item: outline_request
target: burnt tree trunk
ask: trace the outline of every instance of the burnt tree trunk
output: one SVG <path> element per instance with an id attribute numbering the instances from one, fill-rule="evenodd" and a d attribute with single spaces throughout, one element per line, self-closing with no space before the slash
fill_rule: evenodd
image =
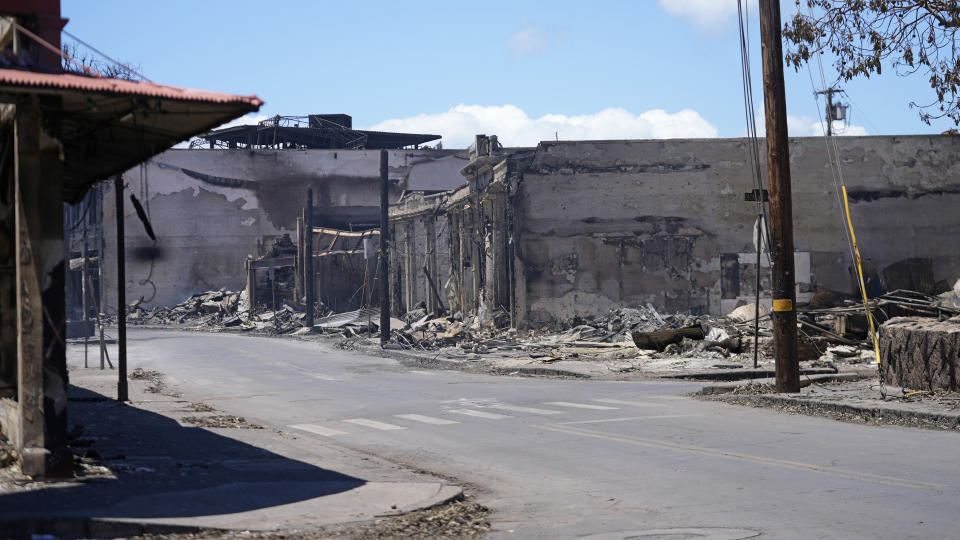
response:
<path id="1" fill-rule="evenodd" d="M 901 317 L 892 319 L 881 326 L 879 340 L 881 365 L 887 380 L 911 389 L 960 391 L 960 373 L 957 365 L 960 360 L 960 317 L 941 321 L 934 319 L 915 317 Z"/>

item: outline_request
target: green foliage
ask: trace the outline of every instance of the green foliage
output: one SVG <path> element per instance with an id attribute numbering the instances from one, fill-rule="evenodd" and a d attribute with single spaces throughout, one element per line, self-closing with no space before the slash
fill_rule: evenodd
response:
<path id="1" fill-rule="evenodd" d="M 947 117 L 960 126 L 960 107 L 958 89 L 960 82 L 960 59 L 957 54 L 956 34 L 960 26 L 960 3 L 956 0 L 796 0 L 799 13 L 782 29 L 786 48 L 786 64 L 798 68 L 826 50 L 835 56 L 834 66 L 841 80 L 847 81 L 860 76 L 880 75 L 883 63 L 888 62 L 900 76 L 908 76 L 919 72 L 927 77 L 937 99 L 921 106 L 912 101 L 909 106 L 918 108 L 920 118 L 929 125 L 931 120 Z"/>

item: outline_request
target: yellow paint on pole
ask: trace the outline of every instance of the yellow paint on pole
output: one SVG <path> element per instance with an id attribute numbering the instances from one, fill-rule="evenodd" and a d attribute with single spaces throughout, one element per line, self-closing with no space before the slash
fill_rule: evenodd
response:
<path id="1" fill-rule="evenodd" d="M 869 324 L 876 357 L 876 361 L 878 368 L 881 362 L 877 335 L 873 318 L 870 309 L 864 282 L 860 253 L 857 245 L 851 218 L 847 193 L 846 186 L 842 186 L 846 218 L 848 225 L 855 255 L 860 288 L 862 295 L 864 307 Z"/>
<path id="2" fill-rule="evenodd" d="M 773 311 L 778 312 L 788 312 L 793 310 L 793 305 L 791 299 L 774 299 L 772 305 Z"/>

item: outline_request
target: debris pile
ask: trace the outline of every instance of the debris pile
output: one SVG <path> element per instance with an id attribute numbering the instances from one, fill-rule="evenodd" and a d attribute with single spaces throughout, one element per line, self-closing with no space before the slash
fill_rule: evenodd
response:
<path id="1" fill-rule="evenodd" d="M 265 309 L 251 310 L 246 291 L 231 291 L 222 289 L 192 295 L 181 303 L 170 308 L 158 306 L 147 309 L 142 306 L 142 298 L 128 305 L 127 322 L 132 325 L 169 325 L 200 329 L 213 329 L 234 328 L 242 331 L 257 330 L 273 333 L 290 333 L 302 328 L 305 314 L 302 308 L 285 301 L 283 307 L 276 310 Z"/>
<path id="2" fill-rule="evenodd" d="M 485 355 L 524 357 L 543 364 L 573 359 L 580 361 L 622 359 L 637 362 L 627 369 L 731 369 L 753 367 L 756 305 L 740 306 L 724 317 L 683 314 L 662 314 L 648 304 L 640 307 L 616 308 L 599 317 L 576 318 L 563 328 L 519 331 L 509 326 L 509 315 L 504 322 L 480 309 L 478 314 L 462 319 L 459 313 L 449 316 L 439 316 L 420 305 L 405 314 L 392 329 L 392 339 L 403 348 L 436 351 L 451 358 L 479 360 Z M 836 368 L 837 364 L 863 364 L 876 361 L 862 302 L 834 291 L 818 290 L 810 304 L 798 309 L 798 359 L 808 367 Z M 881 322 L 895 316 L 907 315 L 946 318 L 960 313 L 952 302 L 960 303 L 960 291 L 937 296 L 905 290 L 897 290 L 875 297 L 869 304 L 875 320 Z M 773 339 L 769 310 L 761 305 L 757 332 L 757 361 L 769 369 L 773 359 Z"/>

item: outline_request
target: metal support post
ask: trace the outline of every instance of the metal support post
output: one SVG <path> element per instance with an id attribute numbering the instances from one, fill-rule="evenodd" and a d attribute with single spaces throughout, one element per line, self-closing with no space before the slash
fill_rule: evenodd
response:
<path id="1" fill-rule="evenodd" d="M 313 196 L 312 189 L 307 189 L 307 203 L 304 218 L 304 252 L 306 308 L 307 308 L 305 321 L 307 328 L 312 328 L 314 323 L 315 285 L 315 262 L 313 240 Z"/>
<path id="2" fill-rule="evenodd" d="M 115 175 L 115 184 L 116 223 L 117 237 L 117 288 L 118 310 L 117 314 L 118 334 L 118 402 L 129 402 L 127 372 L 126 335 L 125 266 L 124 219 L 123 180 L 122 175 Z"/>
<path id="3" fill-rule="evenodd" d="M 389 276 L 388 248 L 389 224 L 388 216 L 389 198 L 388 165 L 388 155 L 387 150 L 381 150 L 380 157 L 380 256 L 379 263 L 380 295 L 380 321 L 381 345 L 387 343 L 390 339 L 390 319 Z"/>

